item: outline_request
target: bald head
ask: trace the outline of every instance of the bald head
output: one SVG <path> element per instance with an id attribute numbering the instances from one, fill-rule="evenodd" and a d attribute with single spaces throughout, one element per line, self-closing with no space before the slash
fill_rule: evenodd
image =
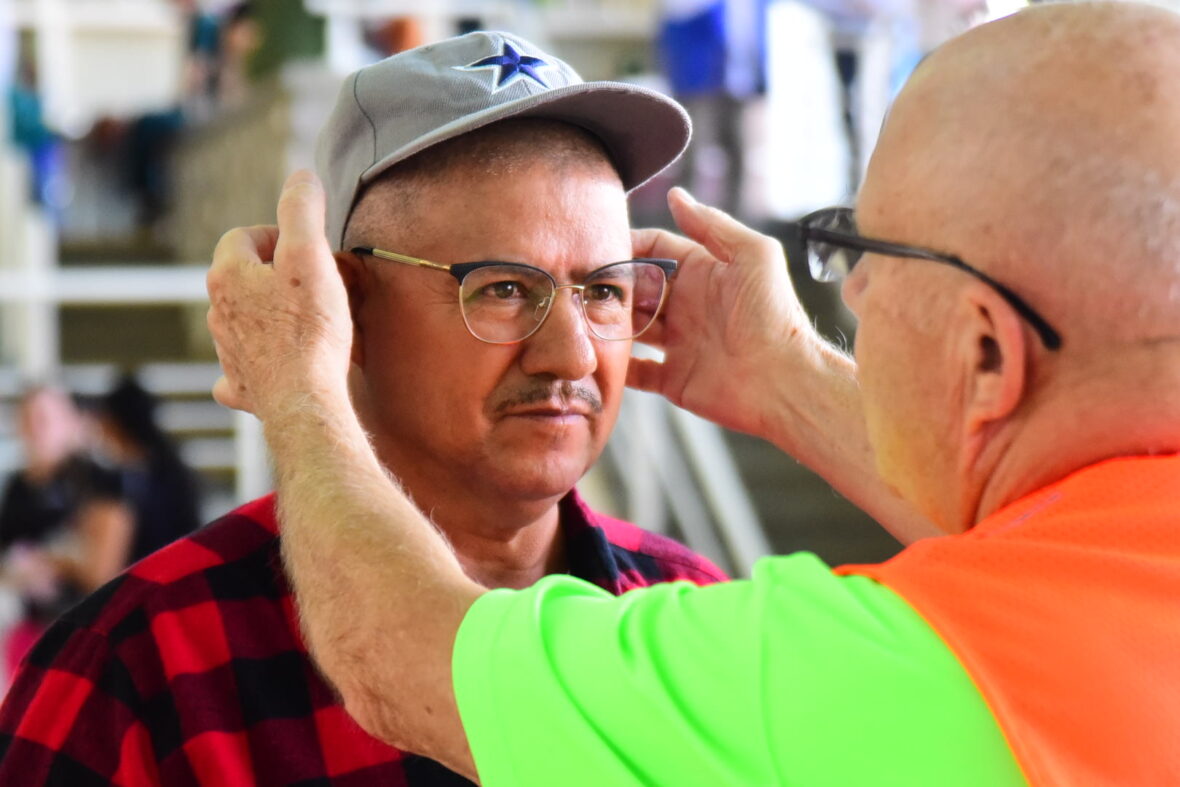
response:
<path id="1" fill-rule="evenodd" d="M 1180 336 L 1180 15 L 1158 8 L 1128 3 L 1083 3 L 1041 6 L 983 26 L 952 41 L 929 57 L 902 92 L 882 133 L 858 208 L 866 233 L 923 243 L 957 254 L 1011 285 L 1059 327 L 1068 343 L 1132 341 Z"/>
<path id="2" fill-rule="evenodd" d="M 862 321 L 855 348 L 867 424 L 881 471 L 904 495 L 950 531 L 966 528 L 990 512 L 1077 469 L 1109 457 L 1180 450 L 1180 14 L 1131 3 L 1072 3 L 1036 7 L 973 30 L 947 44 L 924 61 L 899 96 L 882 132 L 856 206 L 864 235 L 954 254 L 1013 291 L 1062 335 L 1060 351 L 1046 350 L 997 288 L 945 266 L 877 259 L 861 264 L 845 284 L 845 297 Z"/>

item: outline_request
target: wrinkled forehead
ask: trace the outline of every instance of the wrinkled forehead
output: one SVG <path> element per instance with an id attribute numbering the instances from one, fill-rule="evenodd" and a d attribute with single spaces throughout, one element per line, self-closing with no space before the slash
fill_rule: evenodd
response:
<path id="1" fill-rule="evenodd" d="M 418 178 L 413 184 L 393 181 L 367 192 L 349 236 L 356 241 L 444 264 L 495 261 L 529 264 L 549 272 L 561 281 L 584 275 L 605 264 L 631 257 L 630 226 L 626 195 L 613 169 L 606 161 L 557 169 L 541 158 L 506 172 L 473 169 L 452 172 L 449 176 Z"/>

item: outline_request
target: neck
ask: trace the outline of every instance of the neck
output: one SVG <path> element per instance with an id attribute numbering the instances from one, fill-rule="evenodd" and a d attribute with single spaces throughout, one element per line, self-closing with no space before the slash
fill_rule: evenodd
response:
<path id="1" fill-rule="evenodd" d="M 436 490 L 416 489 L 407 484 L 404 488 L 415 502 L 430 518 L 447 539 L 467 576 L 488 588 L 526 588 L 548 574 L 563 571 L 565 567 L 564 541 L 561 536 L 558 500 L 529 505 L 513 505 L 513 501 L 473 500 L 471 496 L 438 494 Z"/>
<path id="2" fill-rule="evenodd" d="M 417 467 L 402 467 L 386 461 L 386 466 L 399 480 L 416 507 L 426 515 L 448 541 L 467 576 L 488 588 L 522 588 L 530 586 L 547 574 L 565 571 L 564 541 L 561 536 L 559 506 L 560 496 L 537 500 L 524 500 L 498 496 L 495 490 L 437 473 L 419 472 Z"/>
<path id="3" fill-rule="evenodd" d="M 525 588 L 534 584 L 547 574 L 558 573 L 566 568 L 564 540 L 561 536 L 558 506 L 552 505 L 540 520 L 507 531 L 501 526 L 495 530 L 477 530 L 465 526 L 449 527 L 440 522 L 440 527 L 449 540 L 464 571 L 470 578 L 487 587 Z"/>
<path id="4" fill-rule="evenodd" d="M 1026 407 L 1024 415 L 1002 429 L 974 463 L 975 476 L 980 479 L 973 505 L 967 504 L 966 525 L 973 525 L 1000 509 L 1080 469 L 1110 458 L 1180 452 L 1180 364 L 1175 360 L 1176 342 L 1105 350 L 1102 357 L 1069 372 Z"/>

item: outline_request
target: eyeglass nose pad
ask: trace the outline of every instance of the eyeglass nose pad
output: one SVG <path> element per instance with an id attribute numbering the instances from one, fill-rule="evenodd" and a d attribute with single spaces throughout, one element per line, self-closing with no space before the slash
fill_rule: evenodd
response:
<path id="1" fill-rule="evenodd" d="M 555 292 L 554 292 L 539 300 L 534 310 L 534 320 L 538 322 L 542 321 L 547 314 L 555 296 Z"/>

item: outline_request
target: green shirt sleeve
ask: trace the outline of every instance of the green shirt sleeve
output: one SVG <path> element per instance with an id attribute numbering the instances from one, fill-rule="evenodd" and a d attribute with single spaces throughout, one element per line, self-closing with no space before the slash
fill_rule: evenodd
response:
<path id="1" fill-rule="evenodd" d="M 868 577 L 838 577 L 811 554 L 761 560 L 752 579 L 701 588 L 685 583 L 661 585 L 615 597 L 580 580 L 555 575 L 524 591 L 493 590 L 476 602 L 462 623 L 453 655 L 454 681 L 460 711 L 484 787 L 672 785 L 945 785 L 998 787 L 1025 783 L 1002 734 L 971 679 L 937 635 L 900 597 Z"/>

